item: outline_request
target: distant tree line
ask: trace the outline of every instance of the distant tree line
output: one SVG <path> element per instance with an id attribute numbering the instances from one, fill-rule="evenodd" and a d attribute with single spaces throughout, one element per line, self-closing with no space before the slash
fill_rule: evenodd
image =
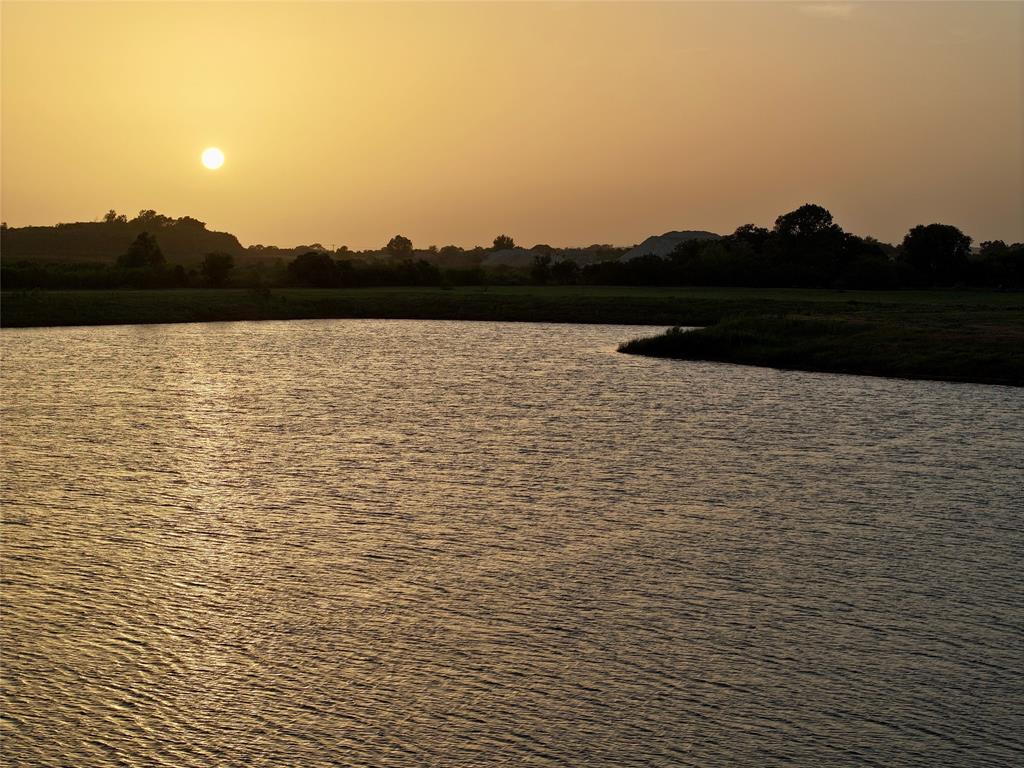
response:
<path id="1" fill-rule="evenodd" d="M 716 240 L 684 240 L 666 257 L 648 255 L 622 262 L 604 262 L 586 266 L 579 271 L 578 282 L 589 284 L 759 286 L 881 289 L 968 286 L 1024 288 L 1024 243 L 1008 245 L 1000 241 L 984 242 L 976 254 L 971 254 L 971 238 L 953 226 L 940 224 L 919 225 L 911 229 L 898 247 L 845 232 L 833 221 L 831 213 L 821 206 L 808 204 L 779 217 L 771 230 L 751 224 L 743 225 L 730 235 Z M 547 274 L 540 257 L 534 267 L 535 279 L 559 281 L 559 275 Z"/>
<path id="2" fill-rule="evenodd" d="M 521 269 L 447 268 L 431 260 L 431 253 L 442 255 L 456 247 L 430 251 L 420 259 L 407 237 L 395 236 L 385 248 L 392 261 L 362 262 L 351 257 L 333 258 L 329 252 L 310 252 L 296 257 L 287 267 L 290 285 L 327 286 L 476 284 L 490 282 L 574 285 L 686 285 L 884 289 L 963 286 L 1024 288 L 1024 243 L 983 242 L 976 254 L 971 251 L 971 238 L 952 225 L 934 224 L 914 226 L 898 247 L 845 232 L 833 220 L 831 213 L 820 205 L 808 204 L 778 217 L 770 230 L 747 223 L 725 238 L 683 240 L 668 257 L 650 254 L 627 260 L 614 257 L 582 265 L 547 246 L 535 246 L 532 264 Z M 514 248 L 512 237 L 501 235 L 494 240 L 493 251 Z"/>
<path id="3" fill-rule="evenodd" d="M 1024 289 L 1024 244 L 988 241 L 972 252 L 972 239 L 952 225 L 936 224 L 914 226 L 897 246 L 842 231 L 826 208 L 809 203 L 777 218 L 771 230 L 748 223 L 723 238 L 684 240 L 667 257 L 651 254 L 625 260 L 620 257 L 628 249 L 594 245 L 584 249 L 559 249 L 543 244 L 519 250 L 511 236 L 497 235 L 490 248 L 465 249 L 452 245 L 417 250 L 409 238 L 395 234 L 380 251 L 354 252 L 344 246 L 333 251 L 316 244 L 286 250 L 256 245 L 244 250 L 230 234 L 207 232 L 204 223 L 189 217 L 174 220 L 147 209 L 131 220 L 111 209 L 99 223 L 23 229 L 58 231 L 63 227 L 98 227 L 135 232 L 127 247 L 111 262 L 56 260 L 4 259 L 0 272 L 3 289 L 241 287 L 305 287 L 434 286 L 494 284 L 683 285 L 884 289 L 965 286 Z M 198 261 L 170 264 L 161 245 L 168 236 L 180 240 L 182 230 L 205 235 L 237 247 L 207 249 Z M 487 264 L 488 257 L 512 253 L 532 259 L 519 265 Z M 10 230 L 3 226 L 4 246 Z M 572 255 L 585 254 L 583 264 Z"/>

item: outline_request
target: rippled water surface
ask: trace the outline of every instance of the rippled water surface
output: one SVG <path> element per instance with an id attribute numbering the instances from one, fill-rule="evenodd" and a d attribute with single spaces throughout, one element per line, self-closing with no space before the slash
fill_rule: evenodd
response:
<path id="1" fill-rule="evenodd" d="M 15 766 L 411 765 L 714 766 L 1007 766 L 1024 762 L 1024 394 L 1010 388 L 810 374 L 624 356 L 613 347 L 643 329 L 562 325 L 383 321 L 296 322 L 3 331 L 2 618 L 3 765 Z"/>

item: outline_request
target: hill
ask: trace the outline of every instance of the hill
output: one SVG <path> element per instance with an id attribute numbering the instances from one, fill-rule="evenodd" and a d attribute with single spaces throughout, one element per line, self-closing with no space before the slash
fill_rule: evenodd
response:
<path id="1" fill-rule="evenodd" d="M 647 255 L 668 256 L 681 241 L 696 240 L 720 239 L 720 235 L 706 231 L 688 231 L 671 231 L 659 236 L 652 236 L 645 239 L 642 243 L 623 255 L 621 260 L 625 261 Z"/>
<path id="2" fill-rule="evenodd" d="M 117 216 L 111 212 L 104 221 L 65 223 L 49 226 L 5 227 L 0 234 L 0 245 L 4 261 L 13 262 L 25 259 L 54 262 L 111 262 L 124 252 L 140 233 L 147 232 L 155 236 L 162 251 L 167 259 L 174 262 L 187 262 L 198 259 L 207 253 L 218 251 L 240 256 L 245 250 L 233 234 L 208 230 L 205 223 L 190 217 L 175 219 L 150 211 L 143 211 L 131 221 L 124 216 Z"/>

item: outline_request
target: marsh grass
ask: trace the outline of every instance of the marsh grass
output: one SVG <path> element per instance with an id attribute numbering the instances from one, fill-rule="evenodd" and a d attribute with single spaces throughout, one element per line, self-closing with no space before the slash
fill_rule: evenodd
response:
<path id="1" fill-rule="evenodd" d="M 852 292 L 806 289 L 691 288 L 656 288 L 608 286 L 485 286 L 445 288 L 271 289 L 233 289 L 28 291 L 4 292 L 0 298 L 0 321 L 4 327 L 122 324 L 320 318 L 398 318 L 671 325 L 708 325 L 743 315 L 809 315 L 817 317 L 843 314 L 920 312 L 932 308 L 948 314 L 954 323 L 962 312 L 988 308 L 1020 313 L 1024 310 L 1023 294 L 963 291 Z"/>
<path id="2" fill-rule="evenodd" d="M 881 312 L 874 315 L 819 317 L 800 315 L 750 316 L 728 318 L 717 324 L 689 332 L 674 328 L 658 336 L 635 339 L 619 346 L 621 352 L 658 357 L 725 362 L 789 369 L 920 379 L 961 381 L 1024 386 L 1024 327 L 1019 313 L 979 312 L 951 309 L 946 315 L 934 312 Z"/>

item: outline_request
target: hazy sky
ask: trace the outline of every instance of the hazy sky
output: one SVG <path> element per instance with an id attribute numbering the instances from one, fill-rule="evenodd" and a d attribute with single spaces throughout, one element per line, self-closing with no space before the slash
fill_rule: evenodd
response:
<path id="1" fill-rule="evenodd" d="M 1024 2 L 966 3 L 288 3 L 2 3 L 2 216 L 11 226 L 97 219 L 110 207 L 132 214 L 145 207 L 173 216 L 191 215 L 238 235 L 243 243 L 378 246 L 399 232 L 417 244 L 487 244 L 501 231 L 523 244 L 630 244 L 670 229 L 707 229 L 724 233 L 747 221 L 770 226 L 776 215 L 811 200 L 827 206 L 846 230 L 897 242 L 911 225 L 936 221 L 958 225 L 976 239 L 1024 240 Z M 202 168 L 199 153 L 211 144 L 224 150 L 226 162 L 218 172 Z"/>

